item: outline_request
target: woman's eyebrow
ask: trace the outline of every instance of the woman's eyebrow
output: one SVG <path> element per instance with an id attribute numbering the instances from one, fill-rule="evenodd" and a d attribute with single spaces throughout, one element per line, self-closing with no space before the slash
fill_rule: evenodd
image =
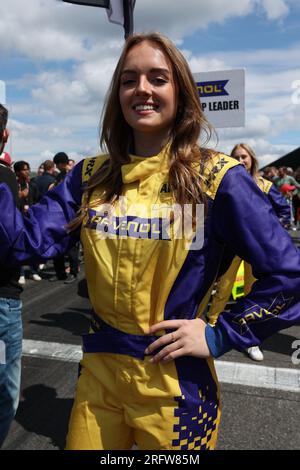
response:
<path id="1" fill-rule="evenodd" d="M 167 69 L 162 67 L 156 67 L 151 69 L 150 68 L 150 73 L 163 73 L 167 75 L 170 75 L 170 70 Z M 137 69 L 124 69 L 121 73 L 121 75 L 125 74 L 129 74 L 138 73 L 139 70 Z"/>
<path id="2" fill-rule="evenodd" d="M 156 72 L 163 73 L 169 75 L 170 75 L 170 70 L 162 67 L 155 67 L 157 68 L 153 68 L 149 71 L 152 72 Z"/>

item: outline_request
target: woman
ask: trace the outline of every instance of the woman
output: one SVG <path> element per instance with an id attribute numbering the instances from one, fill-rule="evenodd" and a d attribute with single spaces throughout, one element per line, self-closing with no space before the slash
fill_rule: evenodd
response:
<path id="1" fill-rule="evenodd" d="M 29 256 L 47 258 L 63 252 L 78 239 L 80 226 L 90 299 L 94 310 L 90 334 L 83 336 L 84 351 L 67 441 L 67 449 L 130 449 L 134 442 L 142 449 L 211 449 L 215 447 L 220 416 L 219 390 L 212 359 L 233 348 L 241 349 L 257 344 L 280 328 L 285 328 L 299 319 L 300 273 L 299 254 L 255 184 L 235 159 L 201 149 L 197 143 L 201 131 L 207 128 L 191 73 L 183 56 L 167 38 L 155 33 L 133 36 L 127 40 L 113 77 L 104 112 L 101 140 L 108 150 L 107 155 L 90 158 L 76 165 L 63 182 L 30 210 L 29 218 L 23 220 L 15 210 L 13 216 L 3 217 L 0 250 L 4 259 L 21 261 Z M 218 270 L 219 263 L 226 250 L 251 262 L 258 281 L 253 293 L 236 305 L 233 312 L 221 314 L 213 329 L 199 318 L 207 301 Z M 10 193 L 0 186 L 1 205 L 12 206 Z M 196 213 L 202 203 L 206 205 L 204 230 Z M 194 210 L 182 220 L 180 210 L 184 203 L 192 205 Z M 180 228 L 185 219 L 197 230 L 193 239 L 189 226 L 180 236 Z M 232 184 L 239 178 L 242 196 L 237 196 Z M 272 236 L 262 227 L 262 220 L 272 226 Z M 252 307 L 259 304 L 262 317 L 256 317 Z M 261 208 L 258 216 L 252 209 L 259 203 Z M 278 253 L 279 239 L 283 252 Z M 255 215 L 257 224 L 250 223 Z M 69 231 L 64 228 L 70 220 Z"/>
<path id="2" fill-rule="evenodd" d="M 284 228 L 289 228 L 290 222 L 290 209 L 285 200 L 273 184 L 259 175 L 258 170 L 258 162 L 255 154 L 252 148 L 248 145 L 244 143 L 240 143 L 235 145 L 231 152 L 231 156 L 241 163 L 254 180 L 257 185 L 268 198 L 280 222 Z M 210 308 L 207 314 L 210 324 L 214 325 L 219 315 L 224 309 L 230 297 L 231 293 L 242 259 L 236 256 L 228 269 L 218 280 Z M 251 267 L 248 263 L 244 262 L 244 294 L 247 295 L 250 291 L 255 279 L 253 276 Z M 245 349 L 250 358 L 256 361 L 262 361 L 264 357 L 262 352 L 258 345 Z"/>

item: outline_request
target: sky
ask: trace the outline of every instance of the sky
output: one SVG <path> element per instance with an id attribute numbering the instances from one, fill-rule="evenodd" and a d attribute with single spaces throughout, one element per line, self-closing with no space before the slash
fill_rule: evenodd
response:
<path id="1" fill-rule="evenodd" d="M 108 21 L 105 9 L 68 4 L 58 0 L 0 0 L 0 79 L 6 84 L 6 104 L 10 113 L 9 127 L 12 135 L 6 149 L 15 161 L 26 160 L 34 170 L 46 159 L 51 158 L 59 151 L 63 151 L 78 162 L 85 157 L 101 153 L 99 146 L 99 124 L 106 92 L 124 42 L 123 28 Z M 185 55 L 194 73 L 218 70 L 245 69 L 246 77 L 246 120 L 245 127 L 217 129 L 218 141 L 212 141 L 210 145 L 227 154 L 237 142 L 245 142 L 252 146 L 262 166 L 300 146 L 300 0 L 136 0 L 134 15 L 135 32 L 159 31 L 171 38 Z"/>

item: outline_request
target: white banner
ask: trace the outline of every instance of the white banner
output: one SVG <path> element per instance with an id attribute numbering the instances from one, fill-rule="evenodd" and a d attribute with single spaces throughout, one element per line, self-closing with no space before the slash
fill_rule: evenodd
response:
<path id="1" fill-rule="evenodd" d="M 6 89 L 5 82 L 0 80 L 0 104 L 6 104 Z"/>
<path id="2" fill-rule="evenodd" d="M 200 98 L 203 110 L 207 118 L 213 126 L 218 128 L 233 127 L 245 127 L 245 72 L 242 68 L 237 70 L 231 70 L 207 72 L 197 73 L 193 74 L 196 85 Z"/>

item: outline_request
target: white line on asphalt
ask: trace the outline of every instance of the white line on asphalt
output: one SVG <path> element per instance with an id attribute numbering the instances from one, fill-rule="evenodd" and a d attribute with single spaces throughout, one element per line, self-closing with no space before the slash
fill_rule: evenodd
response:
<path id="1" fill-rule="evenodd" d="M 23 339 L 22 350 L 22 354 L 25 356 L 31 356 L 35 357 L 59 360 L 69 362 L 79 362 L 82 357 L 82 347 L 77 345 L 40 341 Z"/>
<path id="2" fill-rule="evenodd" d="M 300 370 L 284 368 L 279 368 L 225 361 L 216 360 L 215 365 L 219 381 L 225 383 L 262 388 L 266 388 L 294 392 L 300 392 Z M 23 355 L 27 356 L 71 362 L 80 362 L 82 355 L 82 347 L 77 345 L 49 342 L 23 339 Z"/>
<path id="3" fill-rule="evenodd" d="M 215 365 L 219 381 L 225 383 L 262 388 L 274 389 L 283 391 L 300 392 L 300 370 L 284 368 L 280 368 L 247 364 L 216 360 Z"/>

